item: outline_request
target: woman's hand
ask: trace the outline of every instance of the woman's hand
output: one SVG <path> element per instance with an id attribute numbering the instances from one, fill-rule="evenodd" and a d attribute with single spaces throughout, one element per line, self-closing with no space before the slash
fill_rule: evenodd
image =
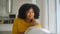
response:
<path id="1" fill-rule="evenodd" d="M 42 28 L 41 24 L 36 22 L 35 19 L 32 19 L 32 26 L 36 26 L 38 28 Z"/>
<path id="2" fill-rule="evenodd" d="M 34 18 L 30 21 L 32 22 L 32 26 L 34 26 L 38 24 L 35 20 Z"/>

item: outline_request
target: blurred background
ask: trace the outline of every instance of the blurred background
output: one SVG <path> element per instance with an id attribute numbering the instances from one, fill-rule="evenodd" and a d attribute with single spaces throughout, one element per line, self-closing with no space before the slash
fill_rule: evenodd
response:
<path id="1" fill-rule="evenodd" d="M 53 33 L 51 34 L 60 34 L 60 9 L 59 11 L 60 7 L 60 0 L 0 0 L 0 34 L 11 34 L 13 22 L 15 17 L 16 18 L 17 18 L 18 12 L 20 6 L 25 3 L 29 3 L 36 4 L 40 9 L 40 15 L 39 19 L 36 20 L 41 24 L 42 24 L 43 28 L 44 28 L 50 31 L 51 32 Z"/>

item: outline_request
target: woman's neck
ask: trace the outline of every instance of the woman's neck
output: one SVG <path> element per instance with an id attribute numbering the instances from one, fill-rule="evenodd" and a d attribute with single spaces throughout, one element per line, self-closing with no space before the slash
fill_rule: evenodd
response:
<path id="1" fill-rule="evenodd" d="M 29 19 L 25 19 L 26 22 L 30 23 L 32 21 Z"/>

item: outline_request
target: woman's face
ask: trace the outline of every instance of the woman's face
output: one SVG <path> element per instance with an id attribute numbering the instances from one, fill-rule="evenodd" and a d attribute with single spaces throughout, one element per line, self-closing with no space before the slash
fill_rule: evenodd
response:
<path id="1" fill-rule="evenodd" d="M 30 8 L 26 13 L 26 18 L 31 20 L 32 19 L 34 18 L 34 12 L 33 8 Z"/>

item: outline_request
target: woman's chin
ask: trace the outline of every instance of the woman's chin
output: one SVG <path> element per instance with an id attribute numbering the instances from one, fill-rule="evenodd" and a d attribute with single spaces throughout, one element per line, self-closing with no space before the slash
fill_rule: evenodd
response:
<path id="1" fill-rule="evenodd" d="M 34 18 L 29 18 L 31 20 Z"/>

